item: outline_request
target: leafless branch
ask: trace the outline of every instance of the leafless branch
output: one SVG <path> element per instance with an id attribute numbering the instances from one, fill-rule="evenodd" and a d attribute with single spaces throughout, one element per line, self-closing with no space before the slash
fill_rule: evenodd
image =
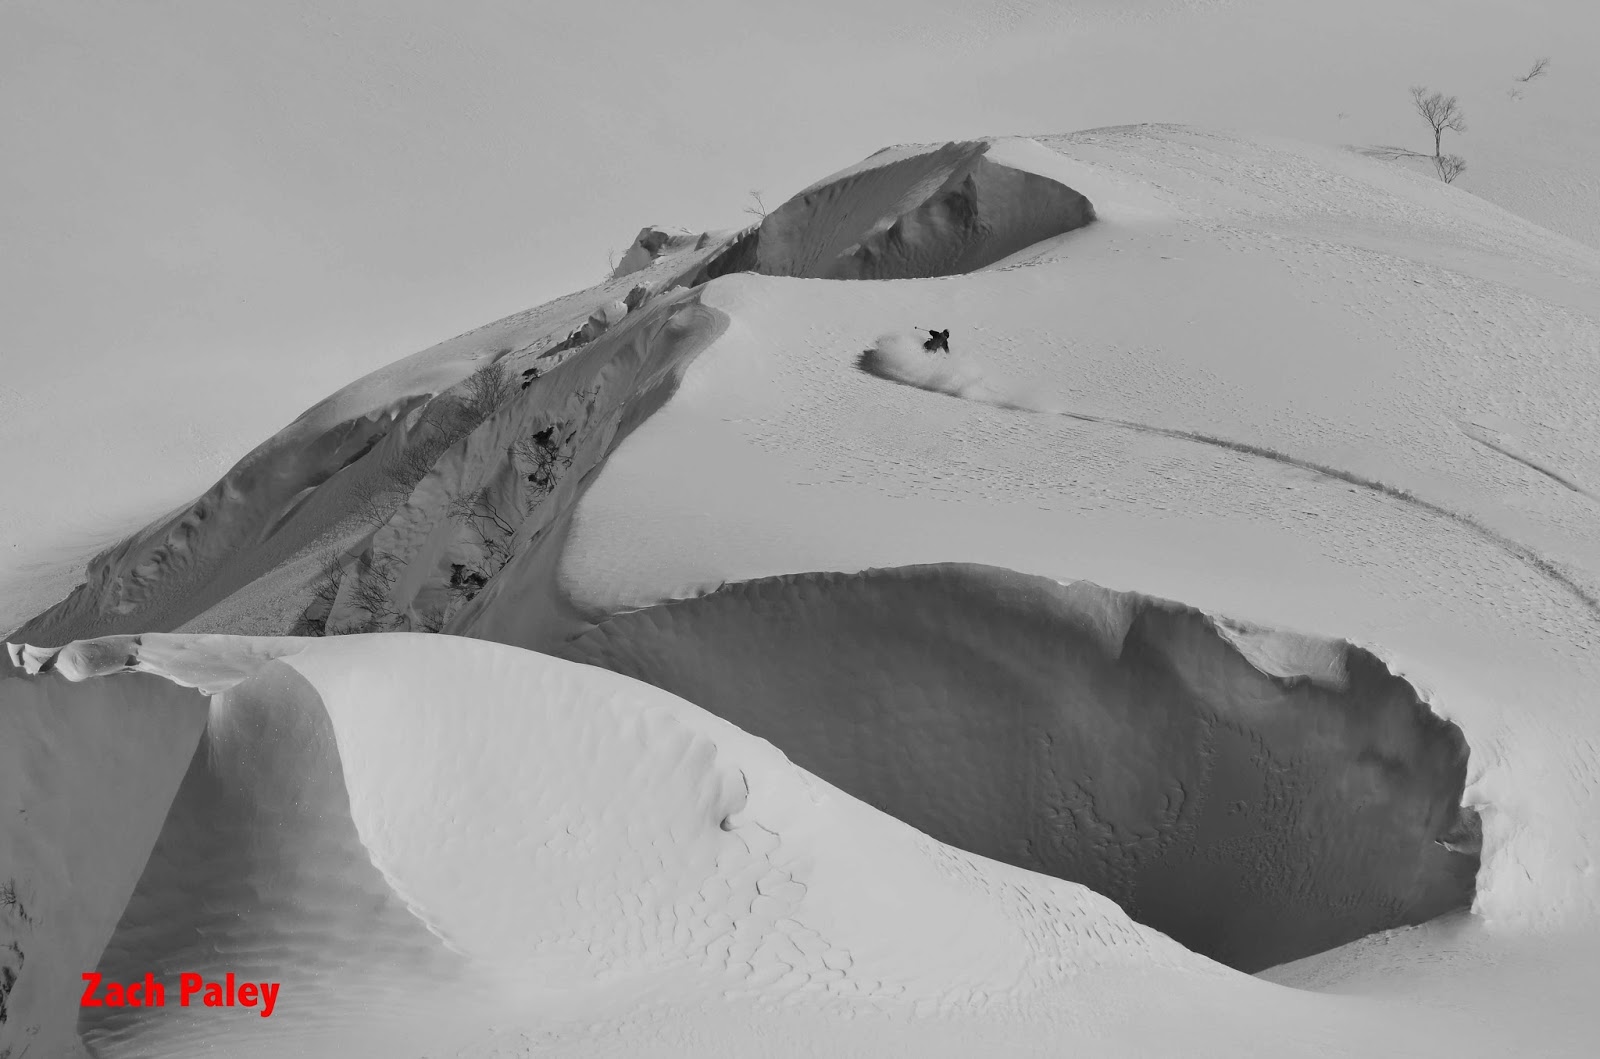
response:
<path id="1" fill-rule="evenodd" d="M 1447 154 L 1434 158 L 1435 167 L 1440 179 L 1449 184 L 1467 169 L 1467 163 L 1461 156 L 1453 154 Z"/>
<path id="2" fill-rule="evenodd" d="M 510 562 L 512 555 L 512 542 L 517 528 L 498 508 L 490 498 L 487 488 L 472 493 L 453 498 L 448 507 L 449 516 L 474 532 L 481 555 L 477 560 L 453 564 L 449 588 L 466 599 L 470 599 Z"/>
<path id="3" fill-rule="evenodd" d="M 1526 83 L 1531 82 L 1546 73 L 1550 62 L 1549 57 L 1541 57 L 1535 61 L 1527 73 L 1516 78 L 1517 82 Z"/>
<path id="4" fill-rule="evenodd" d="M 433 633 L 440 633 L 446 623 L 445 609 L 435 606 L 424 609 L 417 613 L 413 626 L 414 631 Z"/>
<path id="5" fill-rule="evenodd" d="M 391 596 L 394 583 L 398 579 L 401 565 L 395 557 L 382 553 L 364 555 L 357 560 L 354 569 L 355 578 L 346 596 L 352 605 L 367 614 L 366 621 L 353 628 L 341 629 L 337 632 L 369 632 L 386 631 L 394 627 L 400 617 L 393 607 Z"/>
<path id="6" fill-rule="evenodd" d="M 463 397 L 464 410 L 474 427 L 491 416 L 515 391 L 515 386 L 501 361 L 497 361 L 480 368 L 469 377 L 464 388 Z M 510 352 L 505 349 L 502 354 Z"/>
<path id="7" fill-rule="evenodd" d="M 326 634 L 327 620 L 336 600 L 344 573 L 344 567 L 340 554 L 336 551 L 328 554 L 322 561 L 311 583 L 311 602 L 290 630 L 291 635 L 308 636 L 322 636 Z"/>
<path id="8" fill-rule="evenodd" d="M 550 425 L 519 440 L 511 446 L 510 455 L 528 487 L 529 496 L 527 505 L 530 510 L 554 489 L 563 472 L 571 466 L 574 456 L 568 447 L 573 435 L 559 436 L 558 425 Z"/>

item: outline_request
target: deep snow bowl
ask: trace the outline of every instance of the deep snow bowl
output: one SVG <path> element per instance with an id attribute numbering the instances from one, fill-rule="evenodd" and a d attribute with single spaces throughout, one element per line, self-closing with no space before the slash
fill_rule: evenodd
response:
<path id="1" fill-rule="evenodd" d="M 991 265 L 1028 247 L 1092 223 L 1095 208 L 1083 194 L 1051 178 L 990 160 L 988 141 L 968 141 L 929 147 L 888 148 L 797 193 L 707 264 L 694 279 L 695 284 L 732 272 L 753 271 L 764 275 L 827 279 L 904 279 L 960 275 Z"/>
<path id="2" fill-rule="evenodd" d="M 1132 917 L 1221 962 L 1248 972 L 1313 954 L 1380 930 L 1414 924 L 1472 905 L 1479 859 L 1478 814 L 1461 804 L 1469 748 L 1459 728 L 1436 715 L 1373 654 L 1347 643 L 1257 632 L 1220 623 L 1181 605 L 987 567 L 953 564 L 770 578 L 611 618 L 559 653 L 653 683 L 773 742 L 799 765 L 942 841 L 989 857 L 1088 885 L 1118 902 Z"/>

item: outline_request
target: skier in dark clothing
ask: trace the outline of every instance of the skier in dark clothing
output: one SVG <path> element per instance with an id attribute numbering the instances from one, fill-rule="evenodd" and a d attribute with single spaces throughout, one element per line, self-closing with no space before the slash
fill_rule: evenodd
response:
<path id="1" fill-rule="evenodd" d="M 922 330 L 927 330 L 930 336 L 923 344 L 924 351 L 933 352 L 942 351 L 946 353 L 950 352 L 948 341 L 950 330 L 936 331 L 923 328 Z"/>

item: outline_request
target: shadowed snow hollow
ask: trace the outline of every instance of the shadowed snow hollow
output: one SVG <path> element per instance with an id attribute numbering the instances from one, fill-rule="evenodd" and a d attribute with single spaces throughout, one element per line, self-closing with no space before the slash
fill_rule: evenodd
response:
<path id="1" fill-rule="evenodd" d="M 1083 194 L 1053 179 L 987 158 L 992 144 L 984 141 L 952 142 L 938 147 L 890 147 L 801 191 L 764 218 L 761 224 L 707 266 L 702 279 L 737 271 L 752 271 L 767 275 L 831 279 L 902 279 L 957 275 L 983 268 L 1034 244 L 1091 223 L 1095 209 Z"/>
<path id="2" fill-rule="evenodd" d="M 617 670 L 671 691 L 784 748 L 797 763 L 940 840 L 982 855 L 1090 885 L 1141 921 L 1214 958 L 1249 972 L 1471 905 L 1478 862 L 1477 815 L 1461 806 L 1468 750 L 1459 728 L 1435 715 L 1375 657 L 1351 645 L 1238 630 L 1179 605 L 985 567 L 954 565 L 773 578 L 731 586 L 708 596 L 615 616 L 563 648 L 564 656 Z"/>

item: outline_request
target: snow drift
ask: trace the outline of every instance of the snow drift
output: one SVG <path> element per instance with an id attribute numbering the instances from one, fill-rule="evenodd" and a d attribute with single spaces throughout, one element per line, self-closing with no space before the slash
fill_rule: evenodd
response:
<path id="1" fill-rule="evenodd" d="M 91 563 L 87 580 L 63 601 L 19 627 L 18 639 L 54 645 L 96 635 L 175 629 L 198 620 L 203 627 L 270 633 L 436 628 L 471 598 L 451 569 L 477 569 L 482 585 L 495 570 L 484 568 L 520 529 L 529 540 L 560 517 L 573 489 L 663 399 L 689 360 L 719 329 L 719 314 L 700 309 L 695 291 L 645 288 L 631 309 L 620 299 L 594 297 L 508 321 L 403 361 L 332 396 L 258 448 L 194 504 L 108 550 Z M 667 258 L 652 282 L 669 285 L 682 264 Z M 580 340 L 554 341 L 578 317 Z M 594 314 L 617 319 L 588 334 Z M 530 439 L 541 431 L 558 433 L 537 446 Z M 463 502 L 472 514 L 453 519 Z M 537 506 L 542 517 L 523 522 Z"/>
<path id="2" fill-rule="evenodd" d="M 859 629 L 871 596 L 772 604 L 740 630 L 717 599 L 687 620 L 693 636 L 633 630 L 619 613 L 771 576 L 962 561 L 1122 587 L 1263 623 L 1348 636 L 1384 658 L 1325 643 L 1307 651 L 1160 605 L 1098 638 L 1056 603 L 974 606 L 1020 634 L 1003 650 L 960 621 L 880 651 L 939 731 L 982 765 L 1028 744 L 1026 725 L 995 726 L 978 688 L 921 681 L 970 659 L 1057 733 L 1060 758 L 1096 782 L 1092 804 L 1030 757 L 1017 772 L 950 764 L 978 805 L 1013 807 L 985 840 L 1101 879 L 1142 914 L 1241 964 L 1468 899 L 1474 837 L 1455 790 L 1454 731 L 1417 705 L 1436 702 L 1473 744 L 1463 800 L 1483 813 L 1473 913 L 1374 936 L 1271 973 L 1323 993 L 1296 995 L 1189 958 L 1184 971 L 1098 969 L 1045 997 L 983 972 L 978 993 L 940 985 L 1025 948 L 1054 969 L 1081 967 L 1040 895 L 1084 891 L 920 840 L 936 868 L 881 887 L 869 873 L 813 922 L 905 916 L 850 951 L 891 960 L 882 976 L 938 1018 L 920 1022 L 873 985 L 871 1011 L 822 989 L 770 1020 L 724 998 L 726 980 L 654 972 L 649 953 L 678 954 L 676 926 L 639 927 L 632 897 L 582 912 L 589 936 L 642 938 L 608 983 L 597 1038 L 556 1018 L 508 1019 L 527 998 L 553 1012 L 578 995 L 566 986 L 476 1008 L 446 987 L 521 958 L 453 950 L 452 918 L 508 902 L 493 870 L 548 807 L 507 818 L 472 781 L 548 793 L 611 739 L 557 719 L 518 729 L 497 706 L 476 726 L 471 702 L 538 698 L 543 679 L 513 665 L 490 690 L 471 678 L 492 657 L 398 640 L 451 689 L 398 656 L 305 641 L 339 676 L 233 663 L 249 641 L 195 650 L 221 698 L 167 697 L 153 676 L 4 683 L 5 768 L 7 863 L 42 866 L 0 893 L 0 985 L 16 973 L 4 1034 L 45 1026 L 41 1010 L 124 915 L 105 959 L 132 968 L 166 919 L 251 952 L 348 977 L 336 950 L 373 935 L 372 964 L 417 967 L 351 983 L 361 1010 L 309 993 L 344 1030 L 428 992 L 436 1029 L 395 1016 L 407 1052 L 438 1031 L 452 1052 L 746 1053 L 915 1054 L 1165 1054 L 1179 1038 L 1197 1054 L 1461 1054 L 1589 1043 L 1599 890 L 1592 822 L 1600 812 L 1593 498 L 1571 485 L 1600 479 L 1595 423 L 1600 257 L 1449 187 L 1337 151 L 1163 125 L 991 142 L 981 158 L 1092 197 L 1096 222 L 949 280 L 824 284 L 756 272 L 881 277 L 990 256 L 961 211 L 996 207 L 941 149 L 892 150 L 816 187 L 809 230 L 701 234 L 648 228 L 613 280 L 429 349 L 344 391 L 201 503 L 101 557 L 75 596 L 27 626 L 27 640 L 51 645 L 107 631 L 340 632 L 433 629 L 547 650 L 686 643 L 709 659 L 744 636 L 805 640 L 828 607 Z M 1073 414 L 1027 417 L 983 400 L 950 401 L 857 370 L 869 336 L 918 323 L 954 327 L 959 350 L 982 349 L 981 376 L 902 375 L 970 395 L 1008 375 L 1037 381 Z M 702 823 L 650 816 L 652 798 L 680 805 L 683 762 L 642 809 L 576 782 L 601 822 L 553 842 L 694 845 Z M 825 697 L 791 738 L 878 799 L 930 783 L 927 772 L 858 761 Z M 938 899 L 952 878 L 1000 902 L 1026 945 L 951 946 L 955 967 L 914 947 L 916 933 L 960 923 L 970 897 Z M 459 877 L 461 904 L 439 901 L 417 869 L 385 858 L 416 829 Z M 827 820 L 787 846 L 816 865 L 876 857 Z M 792 691 L 737 664 L 749 701 L 717 707 L 764 725 L 769 700 L 803 717 Z M 57 657 L 63 673 L 113 668 L 161 641 L 112 639 Z M 1184 857 L 1230 931 L 1195 922 L 1173 890 Z M 108 1054 L 175 1054 L 109 1018 L 86 1027 Z M 385 814 L 390 758 L 426 793 L 453 786 L 407 816 Z M 243 908 L 220 877 L 241 878 L 303 916 Z M 340 718 L 369 692 L 405 705 L 351 730 Z M 465 860 L 450 844 L 459 820 L 500 822 Z M 1346 848 L 1324 848 L 1305 806 L 1332 829 L 1372 817 Z M 1155 762 L 1187 783 L 1167 804 L 1144 795 Z M 1257 876 L 1271 881 L 1258 924 L 1240 912 L 1239 889 Z M 236 916 L 176 907 L 190 878 Z M 887 720 L 865 714 L 863 756 L 893 743 Z M 732 919 L 770 893 L 717 873 L 734 893 Z M 836 644 L 864 681 L 882 680 L 856 643 Z M 795 685 L 828 686 L 756 644 Z M 1383 869 L 1388 857 L 1417 866 L 1414 892 Z M 256 852 L 230 836 L 281 821 Z M 531 779 L 500 753 L 534 745 Z M 1106 842 L 1047 844 L 1104 824 Z M 672 658 L 623 661 L 675 678 Z M 1265 866 L 1230 878 L 1236 848 Z M 897 980 L 901 949 L 927 966 Z M 117 698 L 144 684 L 153 710 Z M 1492 446 L 1457 424 L 1493 423 Z M 663 771 L 645 752 L 622 770 Z M 303 1013 L 251 1033 L 291 1032 Z M 842 708 L 876 701 L 852 685 Z M 1040 688 L 1016 667 L 1056 674 Z M 1285 910 L 1306 901 L 1305 931 Z"/>
<path id="3" fill-rule="evenodd" d="M 805 189 L 763 218 L 760 224 L 705 267 L 701 281 L 739 270 L 769 275 L 830 279 L 901 279 L 959 275 L 991 265 L 1027 247 L 1089 224 L 1096 215 L 1086 196 L 1057 180 L 988 158 L 991 144 L 984 140 L 886 149 Z"/>
<path id="4" fill-rule="evenodd" d="M 621 676 L 478 640 L 404 635 L 313 640 L 152 635 L 79 642 L 59 651 L 13 648 L 19 669 L 0 673 L 9 795 L 0 858 L 28 912 L 15 946 L 24 957 L 0 1045 L 29 1041 L 37 1054 L 59 1054 L 71 1045 L 80 970 L 133 977 L 234 971 L 284 983 L 273 1018 L 226 1018 L 198 1009 L 84 1010 L 79 1028 L 96 1055 L 395 1054 L 448 1046 L 451 1055 L 492 1050 L 486 1024 L 593 1038 L 592 1026 L 629 1015 L 641 990 L 685 1005 L 796 1002 L 847 1013 L 960 1011 L 1001 1020 L 1069 1000 L 1061 987 L 1087 969 L 1179 970 L 1201 982 L 1215 978 L 1199 961 L 1082 888 L 997 865 L 940 845 L 795 768 L 773 747 L 677 698 Z"/>
<path id="5" fill-rule="evenodd" d="M 1409 686 L 1359 647 L 1225 628 L 1189 608 L 1081 583 L 1068 586 L 995 568 L 951 565 L 765 579 L 614 617 L 562 648 L 563 656 L 616 670 L 671 691 L 782 747 L 796 763 L 946 843 L 992 858 L 1086 884 L 1192 949 L 1248 972 L 1471 905 L 1478 861 L 1477 814 L 1461 807 L 1468 751 L 1460 729 L 1433 714 Z"/>

